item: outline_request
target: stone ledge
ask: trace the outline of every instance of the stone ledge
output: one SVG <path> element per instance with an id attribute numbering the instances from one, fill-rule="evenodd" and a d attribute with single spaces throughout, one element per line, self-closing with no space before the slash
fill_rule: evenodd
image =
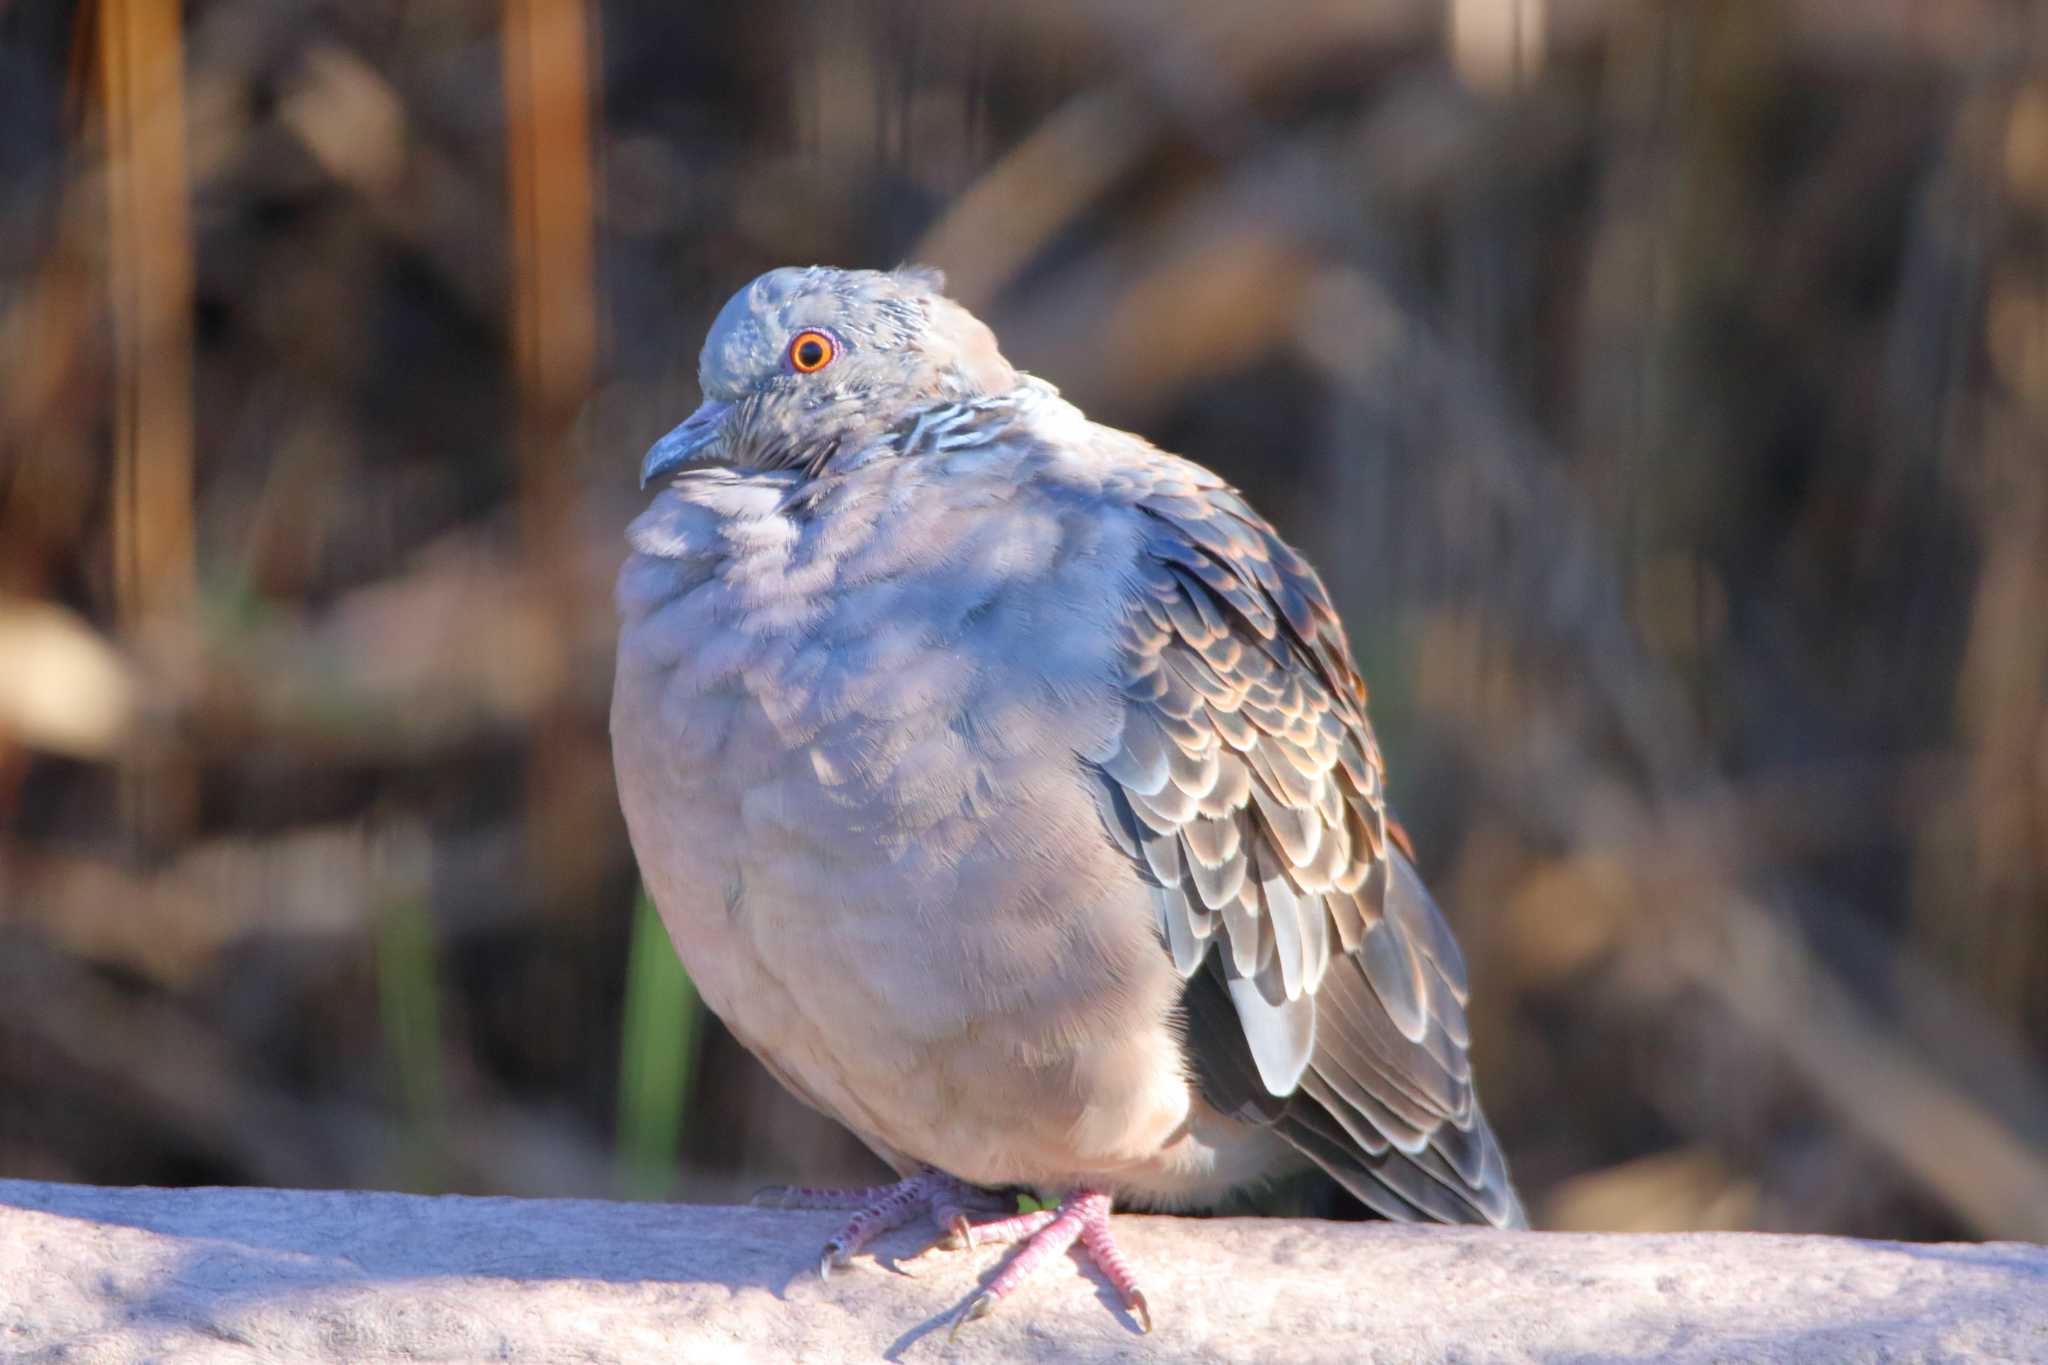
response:
<path id="1" fill-rule="evenodd" d="M 924 1241 L 910 1228 L 882 1240 L 880 1263 L 863 1261 L 821 1283 L 814 1262 L 836 1215 L 719 1207 L 248 1189 L 124 1189 L 0 1180 L 0 1359 L 34 1361 L 336 1362 L 458 1360 L 653 1362 L 912 1360 L 1467 1362 L 1644 1359 L 1778 1361 L 2048 1360 L 2048 1249 L 2023 1244 L 1923 1245 L 1748 1234 L 1611 1235 L 1518 1233 L 1249 1219 L 1208 1221 L 1120 1215 L 1120 1241 L 1140 1270 L 1159 1328 L 1139 1337 L 1095 1278 L 1047 1272 L 946 1350 L 945 1322 L 1002 1254 L 997 1248 L 937 1258 L 913 1277 L 888 1268 Z"/>

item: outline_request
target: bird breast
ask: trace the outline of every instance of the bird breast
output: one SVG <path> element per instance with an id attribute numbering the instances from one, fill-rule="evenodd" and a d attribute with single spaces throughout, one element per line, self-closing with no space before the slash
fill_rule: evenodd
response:
<path id="1" fill-rule="evenodd" d="M 963 453 L 950 463 L 899 461 L 801 485 L 788 476 L 704 470 L 662 493 L 628 533 L 634 550 L 620 577 L 621 634 L 613 722 L 622 803 L 640 862 L 679 951 L 709 1005 L 801 1094 L 883 1147 L 976 1178 L 1025 1179 L 987 1167 L 1002 1143 L 1034 1144 L 997 1121 L 1019 1094 L 1050 1086 L 1080 1097 L 1054 1125 L 1085 1130 L 1088 1092 L 1089 1039 L 1166 1049 L 1177 980 L 1159 946 L 1147 893 L 1102 826 L 1082 764 L 1111 752 L 1122 722 L 1113 653 L 1137 532 L 1113 511 Z M 1156 1142 L 1124 1130 L 1186 1117 L 1178 1056 L 1116 1059 L 1165 1077 L 1148 1119 L 1112 1115 L 1098 1146 Z"/>

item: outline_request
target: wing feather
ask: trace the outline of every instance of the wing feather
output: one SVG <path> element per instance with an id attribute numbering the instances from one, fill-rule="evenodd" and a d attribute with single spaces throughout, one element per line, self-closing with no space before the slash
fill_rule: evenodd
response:
<path id="1" fill-rule="evenodd" d="M 1464 957 L 1411 863 L 1389 840 L 1381 759 L 1339 620 L 1314 572 L 1234 491 L 1187 462 L 1156 456 L 1152 488 L 1134 494 L 1147 531 L 1123 638 L 1125 724 L 1118 750 L 1096 766 L 1104 825 L 1153 888 L 1163 947 L 1188 983 L 1183 1003 L 1188 1051 L 1207 1098 L 1222 1111 L 1270 1126 L 1377 1212 L 1392 1218 L 1515 1225 L 1524 1221 L 1498 1146 L 1472 1094 Z"/>

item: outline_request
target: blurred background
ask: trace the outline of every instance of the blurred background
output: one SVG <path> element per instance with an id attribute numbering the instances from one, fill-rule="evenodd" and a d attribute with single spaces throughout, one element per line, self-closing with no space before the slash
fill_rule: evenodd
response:
<path id="1" fill-rule="evenodd" d="M 643 905 L 615 800 L 606 733 L 616 571 L 644 447 L 694 406 L 696 347 L 722 299 L 771 265 L 936 263 L 1023 364 L 1092 412 L 1221 470 L 1320 565 L 1353 632 L 1404 821 L 1472 960 L 1481 1089 L 1538 1222 L 1561 1228 L 1747 1228 L 2048 1241 L 2048 9 L 2022 0 L 1402 0 L 674 5 L 653 0 L 0 0 L 0 1175 L 103 1182 L 231 1183 L 731 1200 L 770 1180 L 859 1181 L 878 1169 L 857 1143 L 786 1096 L 696 1005 Z"/>

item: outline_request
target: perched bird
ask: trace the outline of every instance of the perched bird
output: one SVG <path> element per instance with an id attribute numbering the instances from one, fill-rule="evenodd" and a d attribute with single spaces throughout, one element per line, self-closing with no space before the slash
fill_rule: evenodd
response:
<path id="1" fill-rule="evenodd" d="M 717 317 L 701 354 L 702 406 L 649 450 L 640 477 L 659 491 L 628 532 L 612 729 L 620 796 L 639 864 L 680 956 L 707 1004 L 789 1090 L 850 1128 L 904 1178 L 869 1191 L 791 1191 L 789 1202 L 856 1210 L 821 1262 L 828 1274 L 880 1230 L 929 1212 L 953 1243 L 1026 1243 L 955 1323 L 985 1314 L 1031 1270 L 1080 1240 L 1143 1327 L 1150 1311 L 1109 1230 L 1111 1201 L 1184 1209 L 1314 1164 L 1388 1219 L 1524 1225 L 1501 1153 L 1473 1095 L 1461 951 L 1388 824 L 1381 759 L 1342 627 L 1315 572 L 1238 493 L 1206 469 L 1088 419 L 1047 384 L 1007 364 L 988 328 L 945 295 L 937 272 L 784 268 L 756 278 Z M 1022 1188 L 1058 1206 L 977 1224 L 998 1191 Z"/>

